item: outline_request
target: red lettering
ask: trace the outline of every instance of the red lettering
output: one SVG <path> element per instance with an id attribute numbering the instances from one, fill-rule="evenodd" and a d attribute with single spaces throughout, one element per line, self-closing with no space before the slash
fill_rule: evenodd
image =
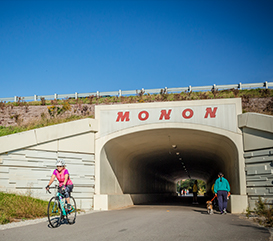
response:
<path id="1" fill-rule="evenodd" d="M 129 121 L 130 120 L 129 117 L 129 111 L 124 112 L 126 113 L 120 112 L 118 112 L 118 116 L 116 120 L 116 122 L 121 121 L 123 122 L 125 119 L 125 121 Z"/>
<path id="2" fill-rule="evenodd" d="M 139 120 L 144 121 L 148 119 L 149 117 L 149 113 L 146 111 L 141 111 L 138 115 Z"/>
<path id="3" fill-rule="evenodd" d="M 161 114 L 159 120 L 162 120 L 164 117 L 165 120 L 169 120 L 170 119 L 170 115 L 172 110 L 171 109 L 167 111 L 169 112 L 167 114 L 166 110 L 161 110 Z"/>
<path id="4" fill-rule="evenodd" d="M 188 108 L 189 109 L 185 109 L 182 113 L 183 118 L 188 119 L 192 118 L 193 114 L 194 114 L 193 110 Z"/>
<path id="5" fill-rule="evenodd" d="M 209 115 L 210 117 L 211 118 L 215 118 L 216 116 L 217 107 L 214 107 L 212 111 L 212 108 L 208 107 L 210 108 L 206 108 L 206 113 L 204 118 L 208 118 Z"/>

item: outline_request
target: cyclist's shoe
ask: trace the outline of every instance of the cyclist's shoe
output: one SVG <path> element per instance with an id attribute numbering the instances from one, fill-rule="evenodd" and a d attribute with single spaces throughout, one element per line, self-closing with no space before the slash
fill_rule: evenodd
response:
<path id="1" fill-rule="evenodd" d="M 70 211 L 72 210 L 72 205 L 71 204 L 67 204 L 67 210 Z"/>

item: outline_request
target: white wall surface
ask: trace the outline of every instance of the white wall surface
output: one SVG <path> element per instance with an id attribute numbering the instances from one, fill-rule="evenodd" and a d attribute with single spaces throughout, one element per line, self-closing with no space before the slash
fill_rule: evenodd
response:
<path id="1" fill-rule="evenodd" d="M 94 141 L 94 133 L 97 131 L 96 126 L 96 121 L 92 119 L 86 119 L 52 126 L 2 137 L 0 139 L 0 145 L 5 152 L 0 153 L 0 191 L 25 194 L 31 194 L 32 196 L 46 200 L 50 199 L 51 195 L 45 193 L 45 188 L 53 172 L 57 158 L 61 158 L 65 160 L 74 187 L 72 195 L 76 200 L 78 207 L 82 209 L 92 209 L 95 184 L 95 164 Z"/>
<path id="2" fill-rule="evenodd" d="M 100 137 L 107 135 L 120 130 L 147 124 L 173 123 L 200 124 L 206 126 L 211 126 L 234 132 L 240 132 L 237 123 L 237 115 L 241 113 L 241 99 L 218 99 L 216 100 L 202 100 L 190 101 L 168 102 L 159 102 L 140 104 L 128 104 L 108 106 L 96 106 L 96 117 L 99 121 L 99 131 L 98 133 Z M 169 113 L 169 119 L 161 118 L 162 112 Z M 214 112 L 215 115 L 207 115 L 207 108 Z M 121 115 L 125 118 L 120 118 L 119 115 Z"/>

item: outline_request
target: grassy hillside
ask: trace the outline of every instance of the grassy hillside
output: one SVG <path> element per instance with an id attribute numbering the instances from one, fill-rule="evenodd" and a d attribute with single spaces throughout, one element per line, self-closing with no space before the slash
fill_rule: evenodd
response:
<path id="1" fill-rule="evenodd" d="M 19 195 L 0 192 L 0 224 L 5 224 L 10 222 L 22 220 L 27 219 L 32 219 L 36 218 L 45 217 L 47 216 L 47 207 L 48 203 L 49 202 L 38 199 L 36 199 L 26 195 Z"/>
<path id="2" fill-rule="evenodd" d="M 240 97 L 242 101 L 243 112 L 255 112 L 264 114 L 273 115 L 273 89 L 253 89 L 247 90 L 229 89 L 231 90 L 199 92 L 166 93 L 163 89 L 160 94 L 151 94 L 143 92 L 139 92 L 134 96 L 123 96 L 119 97 L 115 96 L 109 97 L 101 97 L 89 96 L 85 98 L 57 100 L 46 100 L 42 98 L 40 101 L 32 102 L 25 102 L 23 99 L 19 98 L 18 102 L 14 102 L 10 103 L 0 102 L 0 136 L 16 133 L 37 128 L 89 117 L 94 118 L 94 106 L 102 104 L 117 104 L 140 103 L 154 102 L 171 101 L 197 100 L 206 99 L 236 98 Z"/>

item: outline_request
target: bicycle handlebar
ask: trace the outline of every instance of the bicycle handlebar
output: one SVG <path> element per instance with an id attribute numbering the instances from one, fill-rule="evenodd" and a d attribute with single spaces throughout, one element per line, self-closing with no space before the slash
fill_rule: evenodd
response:
<path id="1" fill-rule="evenodd" d="M 59 187 L 56 185 L 53 187 L 48 187 L 48 189 L 46 187 L 46 193 L 47 191 L 50 195 L 52 193 L 48 190 L 50 189 L 55 189 Z"/>

